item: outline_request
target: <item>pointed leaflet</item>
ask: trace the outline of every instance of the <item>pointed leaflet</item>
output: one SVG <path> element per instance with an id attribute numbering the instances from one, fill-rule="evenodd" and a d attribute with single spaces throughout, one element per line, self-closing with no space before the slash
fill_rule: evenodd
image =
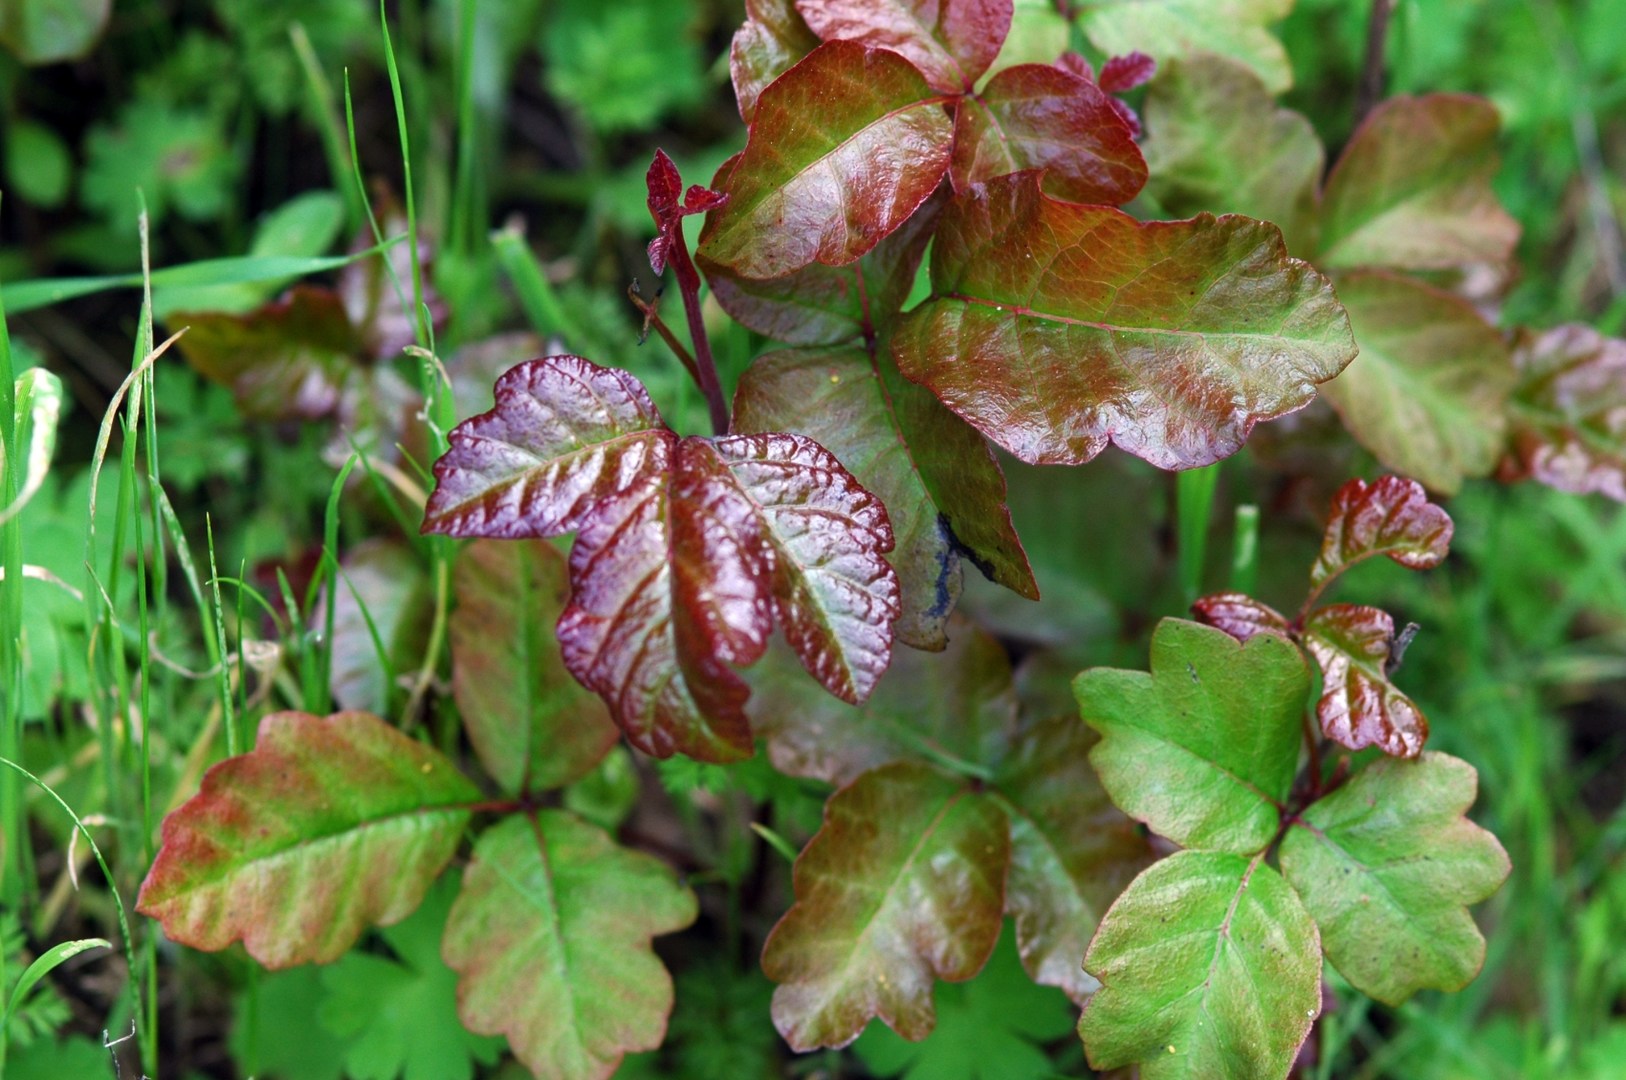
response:
<path id="1" fill-rule="evenodd" d="M 1047 64 L 1027 64 L 1006 68 L 995 75 L 979 93 L 964 98 L 957 109 L 951 176 L 957 191 L 989 179 L 1028 169 L 1045 169 L 1043 189 L 1053 197 L 1079 203 L 1121 204 L 1132 200 L 1146 182 L 1148 169 L 1129 127 L 1105 92 L 1087 79 Z"/>
<path id="2" fill-rule="evenodd" d="M 1151 57 L 1136 50 L 1124 55 L 1111 57 L 1103 64 L 1097 80 L 1099 87 L 1110 94 L 1123 94 L 1145 84 L 1153 78 L 1158 69 L 1158 63 Z"/>
<path id="3" fill-rule="evenodd" d="M 1171 216 L 1188 216 L 1202 211 L 1239 213 L 1273 222 L 1282 228 L 1290 251 L 1307 254 L 1312 250 L 1317 190 L 1323 173 L 1325 152 L 1309 121 L 1303 115 L 1277 106 L 1273 96 L 1251 69 L 1222 57 L 1199 54 L 1166 62 L 1149 88 L 1143 109 L 1147 135 L 1143 146 L 1150 175 L 1149 190 Z"/>
<path id="4" fill-rule="evenodd" d="M 1626 341 L 1602 336 L 1591 327 L 1573 323 L 1542 332 L 1523 330 L 1516 336 L 1513 357 L 1520 379 L 1510 403 L 1511 440 L 1501 471 L 1507 477 L 1529 477 L 1560 490 L 1581 494 L 1602 493 L 1618 501 L 1626 501 Z"/>
<path id="5" fill-rule="evenodd" d="M 699 253 L 747 278 L 777 278 L 815 262 L 839 266 L 857 259 L 899 226 L 931 195 L 947 169 L 952 140 L 952 122 L 941 106 L 949 99 L 932 89 L 906 60 L 892 52 L 838 41 L 824 43 L 761 94 L 745 151 L 725 182 L 729 202 L 714 214 L 713 226 Z"/>
<path id="6" fill-rule="evenodd" d="M 1285 253 L 1279 232 L 1271 225 L 1237 217 L 1142 224 L 1115 209 L 1060 202 L 1040 193 L 1036 173 L 996 179 L 952 201 L 935 238 L 932 260 L 933 298 L 904 317 L 893 340 L 893 354 L 905 376 L 928 386 L 947 406 L 1017 457 L 1035 464 L 1082 463 L 1111 442 L 1163 468 L 1185 468 L 1211 463 L 1237 450 L 1255 423 L 1299 408 L 1313 399 L 1316 384 L 1334 377 L 1356 352 L 1346 319 L 1326 279 Z"/>
<path id="7" fill-rule="evenodd" d="M 532 817 L 512 816 L 481 835 L 448 921 L 441 954 L 459 975 L 459 1014 L 470 1031 L 506 1035 L 518 1059 L 541 1080 L 598 1080 L 612 1076 L 625 1053 L 656 1049 L 663 1037 L 673 998 L 671 978 L 649 945 L 652 937 L 686 928 L 697 916 L 695 896 L 664 865 L 649 856 L 620 848 L 603 832 L 562 811 L 543 810 Z"/>
<path id="8" fill-rule="evenodd" d="M 747 20 L 734 35 L 730 51 L 730 72 L 742 120 L 749 124 L 753 121 L 757 101 L 763 89 L 820 44 L 796 9 L 793 0 L 745 0 Z"/>
<path id="9" fill-rule="evenodd" d="M 1494 836 L 1462 816 L 1474 800 L 1478 778 L 1470 764 L 1432 751 L 1413 761 L 1380 760 L 1369 766 L 1342 787 L 1313 804 L 1293 824 L 1281 847 L 1281 868 L 1319 925 L 1328 960 L 1359 990 L 1388 1004 L 1399 1005 L 1419 989 L 1460 990 L 1479 972 L 1486 945 L 1465 906 L 1487 899 L 1511 871 L 1507 855 Z"/>
<path id="10" fill-rule="evenodd" d="M 1284 1080 L 1321 1007 L 1321 958 L 1317 927 L 1297 895 L 1259 855 L 1250 860 L 1231 854 L 1182 851 L 1158 862 L 1136 879 L 1108 912 L 1090 947 L 1084 966 L 1102 984 L 1083 1012 L 1079 1028 L 1091 1066 L 1099 1071 L 1139 1063 L 1141 1080 L 1208 1080 L 1215 1077 Z"/>
<path id="11" fill-rule="evenodd" d="M 1247 64 L 1262 78 L 1271 92 L 1280 93 L 1292 84 L 1292 69 L 1284 49 L 1266 27 L 1288 15 L 1294 0 L 1087 0 L 1076 6 L 1078 24 L 1096 47 L 1108 54 L 1123 54 L 1139 50 L 1166 64 L 1170 59 L 1201 53 L 1216 53 Z"/>
<path id="12" fill-rule="evenodd" d="M 1485 475 L 1494 467 L 1503 445 L 1505 427 L 1504 406 L 1516 378 L 1504 339 L 1464 300 L 1416 280 L 1381 272 L 1359 272 L 1341 276 L 1337 288 L 1360 346 L 1360 358 L 1322 390 L 1355 438 L 1387 467 L 1417 479 L 1431 489 L 1453 495 L 1466 477 Z"/>
<path id="13" fill-rule="evenodd" d="M 780 985 L 773 998 L 775 1024 L 795 1050 L 846 1045 L 877 1015 L 905 1038 L 920 1040 L 933 1028 L 932 979 L 965 980 L 981 969 L 999 937 L 1009 839 L 1002 813 L 989 798 L 925 766 L 901 763 L 870 772 L 836 794 L 826 806 L 824 825 L 795 864 L 796 903 L 769 935 L 762 958 L 764 972 Z"/>
<path id="14" fill-rule="evenodd" d="M 1318 264 L 1327 267 L 1381 267 L 1412 270 L 1441 269 L 1476 263 L 1505 264 L 1511 257 L 1520 232 L 1517 222 L 1503 209 L 1490 185 L 1499 167 L 1494 147 L 1499 123 L 1494 104 L 1470 95 L 1436 94 L 1418 98 L 1396 97 L 1379 104 L 1355 132 L 1327 180 L 1322 202 Z"/>
<path id="15" fill-rule="evenodd" d="M 756 359 L 741 381 L 735 397 L 734 426 L 737 431 L 796 430 L 826 447 L 886 505 L 897 543 L 890 560 L 900 579 L 902 610 L 895 632 L 900 640 L 917 648 L 940 649 L 944 643 L 944 624 L 957 601 L 961 585 L 960 552 L 964 550 L 1003 584 L 1031 597 L 1037 590 L 1004 502 L 1005 479 L 983 439 L 923 390 L 898 378 L 861 351 L 830 349 L 774 352 Z"/>
<path id="16" fill-rule="evenodd" d="M 1350 480 L 1338 491 L 1329 512 L 1321 551 L 1311 571 L 1311 583 L 1318 593 L 1331 580 L 1354 563 L 1381 554 L 1410 569 L 1423 570 L 1438 566 L 1448 553 L 1454 527 L 1446 511 L 1428 501 L 1426 493 L 1417 482 L 1386 475 L 1369 484 L 1359 479 Z"/>
<path id="17" fill-rule="evenodd" d="M 1411 700 L 1390 682 L 1387 672 L 1394 636 L 1393 618 L 1378 608 L 1338 603 L 1315 611 L 1305 623 L 1303 641 L 1323 671 L 1323 693 L 1317 707 L 1317 717 L 1326 736 L 1353 751 L 1375 745 L 1391 756 L 1411 758 L 1419 754 L 1429 734 L 1426 718 Z"/>
<path id="18" fill-rule="evenodd" d="M 1244 642 L 1261 633 L 1274 633 L 1289 637 L 1289 624 L 1286 618 L 1272 608 L 1244 594 L 1232 592 L 1212 595 L 1200 599 L 1192 605 L 1192 611 L 1197 621 L 1224 631 L 1240 642 Z"/>
<path id="19" fill-rule="evenodd" d="M 214 765 L 205 775 L 200 792 L 164 820 L 159 854 L 141 889 L 137 910 L 162 922 L 168 938 L 204 950 L 220 950 L 240 938 L 251 955 L 268 969 L 335 960 L 371 925 L 396 923 L 417 907 L 431 881 L 451 859 L 480 792 L 440 754 L 366 713 L 340 713 L 324 718 L 294 711 L 268 715 L 261 723 L 255 750 Z"/>
<path id="20" fill-rule="evenodd" d="M 1006 884 L 1006 912 L 1014 916 L 1023 965 L 1036 982 L 1059 987 L 1080 1003 L 1097 989 L 1096 980 L 1084 972 L 1081 959 L 1101 917 L 1131 879 L 1151 861 L 1151 847 L 1134 823 L 1111 804 L 1087 757 L 1098 738 L 1076 718 L 1062 715 L 1032 724 L 1016 742 L 993 782 L 1011 822 L 1011 861 Z"/>
<path id="21" fill-rule="evenodd" d="M 657 275 L 663 274 L 673 245 L 682 242 L 680 231 L 682 217 L 709 212 L 726 202 L 726 196 L 698 185 L 691 185 L 685 194 L 682 188 L 680 175 L 671 158 L 658 148 L 646 174 L 647 204 L 657 227 L 657 236 L 648 243 L 648 255 L 652 268 Z M 684 273 L 680 261 L 679 274 Z M 698 279 L 693 284 L 698 289 Z"/>
<path id="22" fill-rule="evenodd" d="M 896 52 L 912 63 L 932 87 L 949 94 L 969 91 L 994 60 L 1011 26 L 1013 0 L 797 0 L 797 7 L 812 31 L 825 41 L 844 40 Z"/>
<path id="23" fill-rule="evenodd" d="M 1151 673 L 1099 668 L 1081 673 L 1074 686 L 1083 719 L 1104 737 L 1089 755 L 1108 793 L 1121 809 L 1179 845 L 1246 854 L 1262 850 L 1272 840 L 1294 775 L 1301 732 L 1300 719 L 1310 687 L 1306 665 L 1296 645 L 1274 634 L 1259 634 L 1243 644 L 1218 629 L 1167 618 L 1158 624 L 1151 643 Z"/>
<path id="24" fill-rule="evenodd" d="M 449 630 L 453 667 L 453 691 L 465 729 L 484 768 L 507 792 L 536 791 L 571 783 L 593 768 L 620 736 L 600 701 L 577 684 L 564 667 L 553 626 L 570 598 L 565 560 L 547 543 L 476 541 L 458 554 L 453 587 L 458 604 L 450 619 Z"/>

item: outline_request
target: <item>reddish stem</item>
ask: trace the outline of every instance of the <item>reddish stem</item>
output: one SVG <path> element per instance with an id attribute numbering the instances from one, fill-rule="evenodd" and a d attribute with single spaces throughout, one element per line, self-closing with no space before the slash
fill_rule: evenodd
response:
<path id="1" fill-rule="evenodd" d="M 674 228 L 667 256 L 678 282 L 684 305 L 693 346 L 697 380 L 707 400 L 714 432 L 718 435 L 726 434 L 730 426 L 729 412 L 719 381 L 715 363 L 702 317 L 699 294 L 701 279 L 689 253 L 681 228 Z"/>

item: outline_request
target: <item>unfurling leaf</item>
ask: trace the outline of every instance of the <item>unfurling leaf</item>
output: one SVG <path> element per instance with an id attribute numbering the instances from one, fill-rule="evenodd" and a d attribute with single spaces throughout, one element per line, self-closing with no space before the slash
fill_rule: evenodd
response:
<path id="1" fill-rule="evenodd" d="M 1382 610 L 1367 606 L 1336 604 L 1315 611 L 1306 622 L 1302 640 L 1323 671 L 1323 693 L 1317 707 L 1318 720 L 1327 737 L 1353 751 L 1375 745 L 1391 756 L 1410 758 L 1420 753 L 1428 735 L 1428 724 L 1420 709 L 1390 681 L 1387 672 L 1395 635 L 1392 617 Z"/>
<path id="2" fill-rule="evenodd" d="M 798 0 L 797 7 L 812 31 L 825 41 L 844 40 L 898 53 L 912 63 L 935 89 L 948 93 L 969 92 L 999 53 L 1012 21 L 1012 0 Z"/>
<path id="3" fill-rule="evenodd" d="M 1378 760 L 1294 820 L 1281 848 L 1281 868 L 1319 925 L 1327 958 L 1358 990 L 1396 1006 L 1420 989 L 1459 990 L 1475 977 L 1484 959 L 1485 943 L 1465 906 L 1487 899 L 1507 877 L 1511 865 L 1495 837 L 1463 816 L 1475 797 L 1478 776 L 1467 762 L 1431 751 L 1412 761 Z"/>
<path id="4" fill-rule="evenodd" d="M 1321 1007 L 1321 956 L 1317 927 L 1298 896 L 1260 854 L 1250 860 L 1234 854 L 1184 851 L 1163 859 L 1141 874 L 1112 906 L 1091 944 L 1084 966 L 1102 985 L 1081 1014 L 1080 1029 L 1091 1066 L 1101 1071 L 1139 1063 L 1141 1080 L 1206 1080 L 1217 1077 L 1284 1080 Z"/>
<path id="5" fill-rule="evenodd" d="M 992 951 L 1000 933 L 1009 842 L 1004 816 L 994 802 L 962 782 L 920 765 L 900 763 L 865 774 L 828 802 L 824 826 L 795 863 L 796 903 L 770 934 L 761 960 L 767 976 L 781 984 L 774 995 L 773 1016 L 780 1031 L 795 1050 L 846 1045 L 877 1015 L 904 1038 L 921 1039 L 933 1028 L 932 985 L 935 977 L 957 982 L 977 974 Z"/>
<path id="6" fill-rule="evenodd" d="M 1246 64 L 1255 70 L 1273 93 L 1280 93 L 1292 85 L 1292 69 L 1281 43 L 1265 28 L 1288 15 L 1294 0 L 1086 0 L 1076 5 L 1078 24 L 1094 44 L 1106 54 L 1123 54 L 1138 50 L 1166 63 L 1172 58 L 1214 52 Z"/>
<path id="7" fill-rule="evenodd" d="M 459 976 L 459 1015 L 471 1031 L 506 1035 L 516 1055 L 540 1080 L 601 1080 L 612 1075 L 626 1053 L 657 1048 L 663 1038 L 673 999 L 672 979 L 649 945 L 652 937 L 686 928 L 698 914 L 695 897 L 663 864 L 648 856 L 618 847 L 607 834 L 565 812 L 544 810 L 532 817 L 512 816 L 481 835 L 448 921 L 442 954 Z"/>
<path id="8" fill-rule="evenodd" d="M 1421 570 L 1436 568 L 1448 554 L 1454 523 L 1443 509 L 1429 502 L 1421 484 L 1400 477 L 1384 476 L 1370 484 L 1356 478 L 1348 482 L 1336 494 L 1327 521 L 1321 551 L 1310 573 L 1311 584 L 1318 592 L 1351 565 L 1370 557 L 1384 555 L 1408 569 Z"/>
<path id="9" fill-rule="evenodd" d="M 1356 354 L 1348 322 L 1327 280 L 1303 263 L 1288 258 L 1276 227 L 1236 216 L 1143 224 L 1112 208 L 1063 203 L 1041 193 L 1037 174 L 1025 173 L 992 181 L 954 200 L 945 212 L 932 253 L 934 297 L 904 317 L 893 340 L 893 353 L 903 374 L 928 386 L 943 402 L 994 441 L 1030 463 L 1081 463 L 1097 455 L 1109 441 L 1163 468 L 1184 468 L 1213 463 L 1238 449 L 1254 424 L 1301 407 Z"/>
<path id="10" fill-rule="evenodd" d="M 1104 63 L 1096 80 L 1101 89 L 1110 94 L 1124 94 L 1150 81 L 1158 71 L 1158 64 L 1153 58 L 1141 52 L 1133 51 L 1125 55 L 1111 57 Z"/>
<path id="11" fill-rule="evenodd" d="M 1199 622 L 1222 630 L 1240 642 L 1244 642 L 1261 633 L 1274 633 L 1284 636 L 1291 636 L 1288 619 L 1267 605 L 1244 594 L 1232 592 L 1213 595 L 1201 598 L 1192 605 L 1192 612 Z"/>
<path id="12" fill-rule="evenodd" d="M 1183 846 L 1247 854 L 1262 850 L 1273 839 L 1294 775 L 1301 732 L 1300 719 L 1310 688 L 1306 663 L 1295 644 L 1269 632 L 1240 643 L 1221 630 L 1167 618 L 1158 624 L 1151 643 L 1151 673 L 1099 668 L 1082 673 L 1074 684 L 1083 719 L 1104 736 L 1089 757 L 1114 803 L 1157 833 Z"/>
<path id="13" fill-rule="evenodd" d="M 1586 325 L 1568 324 L 1545 332 L 1521 331 L 1515 341 L 1513 359 L 1520 379 L 1510 402 L 1510 446 L 1501 471 L 1509 478 L 1529 477 L 1556 489 L 1581 494 L 1600 493 L 1626 503 L 1626 340 L 1605 337 Z"/>
<path id="14" fill-rule="evenodd" d="M 440 754 L 367 713 L 338 713 L 326 718 L 286 711 L 263 719 L 254 751 L 218 763 L 204 776 L 201 791 L 164 820 L 160 853 L 142 886 L 137 910 L 162 922 L 167 937 L 199 949 L 218 950 L 241 938 L 249 954 L 270 969 L 337 959 L 368 926 L 394 924 L 416 909 L 430 883 L 450 859 L 481 793 Z"/>
<path id="15" fill-rule="evenodd" d="M 747 20 L 734 35 L 730 51 L 730 73 L 742 119 L 748 124 L 753 120 L 757 101 L 763 89 L 820 44 L 819 39 L 807 26 L 792 0 L 745 0 Z"/>
<path id="16" fill-rule="evenodd" d="M 709 212 L 725 204 L 727 196 L 695 184 L 685 193 L 682 188 L 680 175 L 674 163 L 664 151 L 657 149 L 646 175 L 647 204 L 657 228 L 657 236 L 648 244 L 648 255 L 652 268 L 657 275 L 663 274 L 672 245 L 682 242 L 680 231 L 682 217 Z"/>

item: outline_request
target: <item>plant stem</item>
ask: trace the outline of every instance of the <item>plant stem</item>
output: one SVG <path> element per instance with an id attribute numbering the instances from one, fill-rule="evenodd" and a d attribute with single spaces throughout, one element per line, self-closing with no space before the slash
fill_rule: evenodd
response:
<path id="1" fill-rule="evenodd" d="M 1383 97 L 1386 72 L 1385 56 L 1388 28 L 1395 0 L 1373 0 L 1369 21 L 1365 57 L 1357 95 L 1354 120 L 1357 127 Z"/>
<path id="2" fill-rule="evenodd" d="M 722 392 L 713 356 L 703 321 L 699 299 L 700 278 L 688 251 L 682 229 L 674 229 L 674 237 L 668 255 L 680 288 L 694 350 L 695 372 L 699 385 L 707 400 L 714 432 L 718 435 L 726 434 L 730 425 L 728 406 Z"/>

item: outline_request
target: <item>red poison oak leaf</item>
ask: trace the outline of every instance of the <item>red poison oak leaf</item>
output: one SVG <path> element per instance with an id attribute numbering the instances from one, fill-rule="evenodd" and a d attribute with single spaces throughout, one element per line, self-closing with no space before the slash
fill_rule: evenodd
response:
<path id="1" fill-rule="evenodd" d="M 1393 619 L 1383 610 L 1367 606 L 1339 604 L 1316 610 L 1304 627 L 1304 643 L 1323 671 L 1323 692 L 1316 712 L 1325 735 L 1353 751 L 1375 745 L 1391 756 L 1411 758 L 1420 753 L 1428 734 L 1428 724 L 1420 709 L 1388 679 L 1387 669 L 1395 636 Z"/>
<path id="2" fill-rule="evenodd" d="M 1154 59 L 1137 50 L 1126 55 L 1112 57 L 1104 63 L 1097 79 L 1098 85 L 1109 94 L 1119 94 L 1128 92 L 1148 82 L 1157 71 L 1157 64 Z"/>
<path id="3" fill-rule="evenodd" d="M 968 92 L 993 62 L 1010 28 L 1013 14 L 1013 0 L 798 0 L 796 7 L 814 33 L 824 40 L 846 40 L 899 53 L 913 64 L 934 88 L 949 93 Z"/>
<path id="4" fill-rule="evenodd" d="M 1355 478 L 1339 489 L 1328 516 L 1321 552 L 1311 571 L 1311 584 L 1318 591 L 1352 564 L 1376 555 L 1384 555 L 1408 569 L 1421 570 L 1437 567 L 1447 555 L 1454 525 L 1445 510 L 1429 502 L 1423 487 L 1415 481 L 1395 476 L 1384 476 L 1370 484 Z"/>
<path id="5" fill-rule="evenodd" d="M 1287 618 L 1268 606 L 1242 593 L 1222 593 L 1201 598 L 1192 605 L 1192 611 L 1198 622 L 1223 630 L 1242 643 L 1261 633 L 1275 633 L 1288 637 L 1289 625 Z"/>
<path id="6" fill-rule="evenodd" d="M 764 88 L 819 45 L 820 41 L 807 26 L 792 0 L 745 0 L 747 20 L 734 35 L 730 51 L 730 73 L 742 119 L 748 124 L 753 120 L 757 100 Z"/>
<path id="7" fill-rule="evenodd" d="M 696 185 L 691 185 L 685 194 L 682 190 L 680 175 L 674 163 L 664 151 L 657 150 L 646 176 L 649 209 L 657 227 L 658 235 L 647 245 L 651 265 L 656 274 L 663 274 L 672 245 L 680 241 L 677 235 L 683 217 L 716 209 L 727 201 L 727 195 Z"/>

